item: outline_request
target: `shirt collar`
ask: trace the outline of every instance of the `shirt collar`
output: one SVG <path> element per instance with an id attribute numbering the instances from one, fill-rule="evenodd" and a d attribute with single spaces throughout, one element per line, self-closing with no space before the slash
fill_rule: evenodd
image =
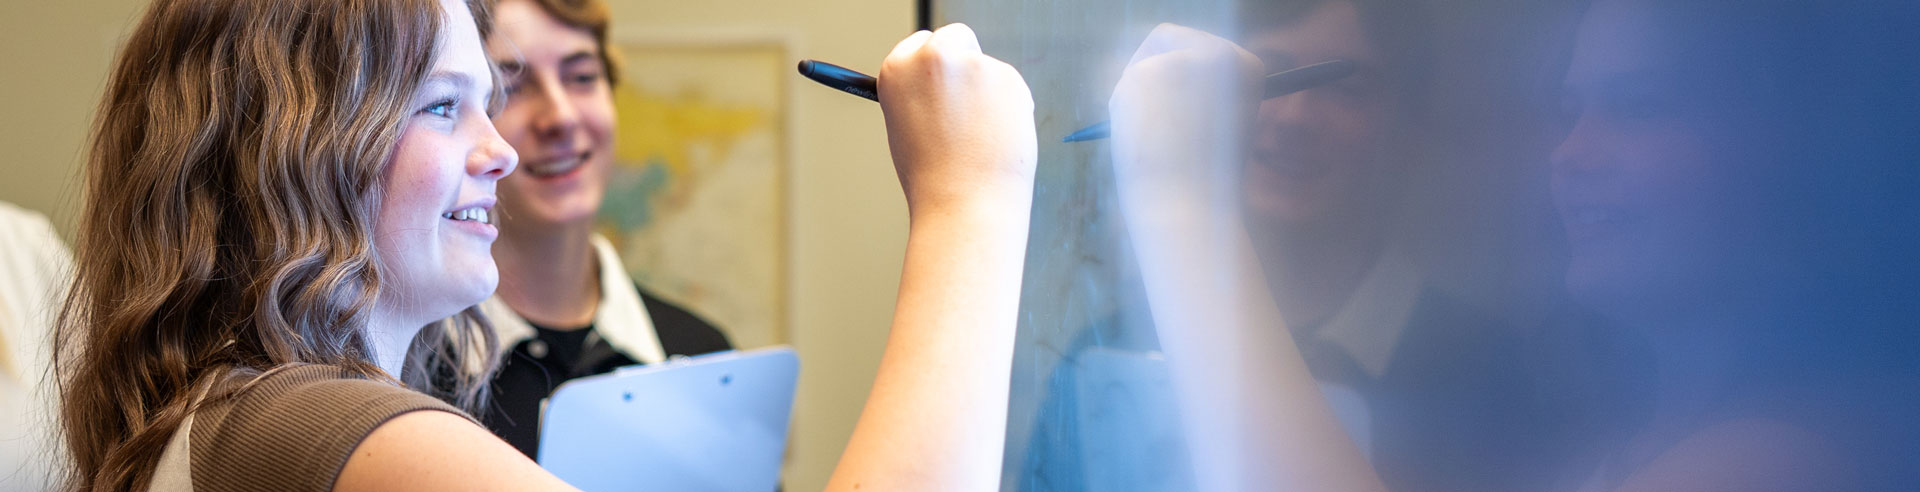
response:
<path id="1" fill-rule="evenodd" d="M 594 234 L 590 241 L 596 253 L 601 296 L 595 315 L 593 330 L 619 352 L 643 364 L 653 364 L 665 360 L 665 354 L 644 304 L 611 242 L 602 235 Z M 535 336 L 535 331 L 527 321 L 512 310 L 499 296 L 494 295 L 479 306 L 493 325 L 500 344 L 499 349 L 504 353 L 519 343 Z"/>
<path id="2" fill-rule="evenodd" d="M 1338 311 L 1316 332 L 1315 337 L 1341 348 L 1372 378 L 1377 379 L 1383 376 L 1390 362 L 1399 339 L 1409 321 L 1421 290 L 1421 277 L 1405 257 L 1391 252 L 1380 256 L 1361 283 Z"/>
<path id="3" fill-rule="evenodd" d="M 602 298 L 596 317 L 595 330 L 616 349 L 643 364 L 654 364 L 665 360 L 665 353 L 644 303 L 611 242 L 603 236 L 595 233 L 591 240 L 599 260 Z"/>

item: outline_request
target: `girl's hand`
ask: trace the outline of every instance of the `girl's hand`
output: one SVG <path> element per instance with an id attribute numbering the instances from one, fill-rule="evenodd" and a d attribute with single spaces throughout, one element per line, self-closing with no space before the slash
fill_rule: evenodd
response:
<path id="1" fill-rule="evenodd" d="M 885 60 L 878 78 L 879 95 L 884 114 L 892 156 L 910 209 L 914 216 L 950 207 L 1029 202 L 1037 156 L 1033 102 L 1026 82 L 1013 67 L 982 53 L 973 31 L 963 24 L 953 24 L 933 32 L 919 31 L 899 43 Z"/>

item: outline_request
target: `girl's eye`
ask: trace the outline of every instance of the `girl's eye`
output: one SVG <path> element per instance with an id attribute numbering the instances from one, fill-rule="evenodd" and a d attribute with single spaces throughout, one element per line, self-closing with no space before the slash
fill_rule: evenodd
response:
<path id="1" fill-rule="evenodd" d="M 457 105 L 457 101 L 449 99 L 437 102 L 424 109 L 425 112 L 443 117 L 451 117 Z"/>

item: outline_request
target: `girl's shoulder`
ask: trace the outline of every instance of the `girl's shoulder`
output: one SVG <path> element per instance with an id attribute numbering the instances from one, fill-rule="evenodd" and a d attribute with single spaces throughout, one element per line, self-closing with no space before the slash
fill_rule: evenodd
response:
<path id="1" fill-rule="evenodd" d="M 379 426 L 400 415 L 423 410 L 448 412 L 465 417 L 464 413 L 439 400 L 392 383 L 366 379 L 342 367 L 325 365 L 302 365 L 278 368 L 246 381 L 222 398 L 210 399 L 192 414 L 184 453 L 188 455 L 192 491 L 252 490 L 329 491 L 356 447 Z"/>

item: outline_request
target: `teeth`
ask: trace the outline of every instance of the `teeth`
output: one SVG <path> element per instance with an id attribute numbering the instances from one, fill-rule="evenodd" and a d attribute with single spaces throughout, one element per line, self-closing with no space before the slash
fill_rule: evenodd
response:
<path id="1" fill-rule="evenodd" d="M 484 223 L 491 224 L 490 215 L 489 211 L 484 208 L 470 208 L 442 214 L 443 218 L 460 221 L 474 221 Z"/>
<path id="2" fill-rule="evenodd" d="M 538 176 L 549 176 L 563 174 L 572 170 L 577 167 L 585 161 L 585 156 L 583 155 L 575 158 L 553 161 L 542 163 L 530 163 L 525 166 L 524 170 L 529 173 Z"/>

